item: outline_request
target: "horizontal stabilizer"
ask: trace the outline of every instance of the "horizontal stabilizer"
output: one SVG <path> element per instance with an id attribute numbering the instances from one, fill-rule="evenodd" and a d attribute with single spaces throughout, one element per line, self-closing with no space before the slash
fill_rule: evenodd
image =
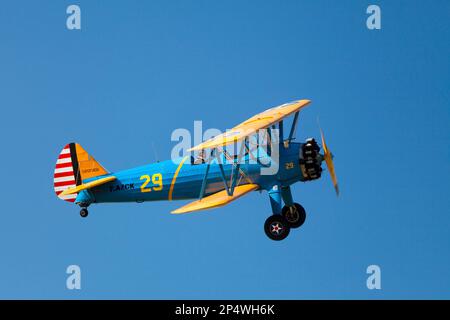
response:
<path id="1" fill-rule="evenodd" d="M 66 189 L 60 194 L 61 196 L 78 193 L 79 192 L 83 190 L 89 189 L 106 183 L 114 180 L 117 178 L 114 176 L 109 176 L 107 177 L 98 179 L 84 184 L 78 185 L 78 186 Z"/>
<path id="2" fill-rule="evenodd" d="M 250 192 L 258 189 L 260 185 L 254 184 L 247 184 L 235 187 L 234 191 L 232 196 L 229 196 L 226 190 L 221 191 L 213 194 L 207 197 L 197 200 L 186 205 L 171 212 L 174 214 L 179 214 L 197 211 L 209 209 L 218 207 L 223 206 L 229 203 Z"/>

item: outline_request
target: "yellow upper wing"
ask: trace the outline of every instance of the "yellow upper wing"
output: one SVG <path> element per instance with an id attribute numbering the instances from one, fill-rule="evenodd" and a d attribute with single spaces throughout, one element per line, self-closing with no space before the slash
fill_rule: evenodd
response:
<path id="1" fill-rule="evenodd" d="M 172 211 L 173 214 L 178 214 L 209 209 L 218 207 L 223 206 L 233 201 L 246 194 L 259 188 L 259 186 L 255 184 L 248 184 L 235 187 L 234 191 L 232 196 L 229 196 L 225 190 L 220 191 L 202 199 L 192 202 L 176 210 Z"/>
<path id="2" fill-rule="evenodd" d="M 79 185 L 75 187 L 69 188 L 64 190 L 60 195 L 65 195 L 77 193 L 83 190 L 89 189 L 102 184 L 115 180 L 117 178 L 114 176 L 107 176 L 109 177 L 102 178 L 89 182 L 88 183 Z"/>
<path id="3" fill-rule="evenodd" d="M 208 140 L 188 150 L 189 151 L 196 151 L 209 148 L 214 148 L 227 145 L 239 141 L 248 136 L 253 134 L 259 130 L 267 128 L 283 119 L 284 118 L 298 111 L 303 107 L 309 104 L 311 100 L 299 100 L 269 109 L 252 117 L 249 119 L 241 123 L 229 131 Z"/>

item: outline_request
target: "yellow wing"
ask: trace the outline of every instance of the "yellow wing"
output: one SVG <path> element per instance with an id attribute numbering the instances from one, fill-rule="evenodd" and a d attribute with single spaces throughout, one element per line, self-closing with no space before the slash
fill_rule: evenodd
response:
<path id="1" fill-rule="evenodd" d="M 259 188 L 259 186 L 255 184 L 248 184 L 235 187 L 234 191 L 232 196 L 229 196 L 225 190 L 215 193 L 211 195 L 200 200 L 197 200 L 186 205 L 171 212 L 174 214 L 179 214 L 209 209 L 218 207 L 223 206 L 233 201 L 246 194 Z"/>
<path id="2" fill-rule="evenodd" d="M 250 118 L 223 134 L 219 135 L 204 142 L 188 150 L 189 151 L 196 151 L 209 148 L 214 148 L 227 145 L 241 140 L 246 137 L 255 133 L 259 130 L 267 128 L 280 121 L 284 118 L 298 111 L 302 108 L 310 103 L 310 100 L 299 100 L 269 109 Z"/>
<path id="3" fill-rule="evenodd" d="M 78 185 L 78 186 L 66 189 L 59 195 L 63 195 L 61 196 L 77 193 L 83 190 L 89 189 L 99 185 L 101 185 L 114 180 L 117 178 L 114 176 L 107 176 L 109 177 L 102 178 L 89 182 L 85 184 Z"/>

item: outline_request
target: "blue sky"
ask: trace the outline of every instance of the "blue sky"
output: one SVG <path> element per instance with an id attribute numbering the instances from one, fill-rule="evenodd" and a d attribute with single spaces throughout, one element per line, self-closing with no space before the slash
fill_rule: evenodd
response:
<path id="1" fill-rule="evenodd" d="M 304 299 L 309 298 L 450 298 L 449 107 L 450 5 L 449 1 L 354 1 L 323 1 L 19 1 L 2 3 L 0 10 L 0 74 L 2 201 L 0 232 L 0 298 L 135 298 L 139 299 L 226 298 Z M 333 153 L 342 195 L 336 199 L 329 177 L 293 187 L 294 198 L 307 209 L 307 223 L 280 243 L 267 240 L 262 225 L 271 212 L 267 194 L 253 193 L 222 209 L 181 216 L 168 214 L 185 202 L 103 205 L 91 206 L 88 219 L 79 218 L 79 208 L 57 199 L 52 190 L 52 173 L 57 156 L 64 144 L 76 140 L 112 172 L 155 161 L 153 143 L 161 160 L 170 157 L 172 131 L 177 128 L 193 129 L 194 120 L 203 120 L 204 127 L 226 129 L 269 107 L 300 98 L 312 99 L 312 105 L 302 111 L 297 138 L 319 137 L 316 119 L 318 115 Z M 66 7 L 75 2 L 82 10 L 82 31 L 66 30 Z M 66 266 L 77 263 L 82 270 L 82 290 L 66 290 Z M 373 263 L 382 267 L 382 290 L 366 289 L 366 268 Z M 373 31 L 366 29 L 367 5 L 378 4 L 382 12 L 382 29 Z"/>

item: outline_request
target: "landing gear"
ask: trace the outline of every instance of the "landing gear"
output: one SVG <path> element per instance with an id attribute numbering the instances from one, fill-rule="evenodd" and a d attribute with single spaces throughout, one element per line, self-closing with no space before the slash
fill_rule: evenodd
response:
<path id="1" fill-rule="evenodd" d="M 306 217 L 306 213 L 304 208 L 299 204 L 295 202 L 293 206 L 284 206 L 282 210 L 282 214 L 288 223 L 290 228 L 297 228 L 301 226 L 302 226 L 305 221 Z"/>
<path id="2" fill-rule="evenodd" d="M 285 239 L 289 234 L 290 230 L 289 224 L 287 220 L 281 215 L 276 214 L 271 216 L 266 220 L 264 227 L 265 232 L 268 237 L 273 240 L 278 241 Z"/>
<path id="3" fill-rule="evenodd" d="M 80 216 L 84 218 L 86 218 L 88 216 L 88 212 L 87 208 L 82 208 L 80 211 Z"/>
<path id="4" fill-rule="evenodd" d="M 291 228 L 298 228 L 304 224 L 306 217 L 305 209 L 299 204 L 293 202 L 290 186 L 279 186 L 275 185 L 268 191 L 273 215 L 268 218 L 265 223 L 264 228 L 266 234 L 270 239 L 278 241 L 285 239 L 288 235 Z M 282 202 L 286 205 L 282 209 Z"/>

